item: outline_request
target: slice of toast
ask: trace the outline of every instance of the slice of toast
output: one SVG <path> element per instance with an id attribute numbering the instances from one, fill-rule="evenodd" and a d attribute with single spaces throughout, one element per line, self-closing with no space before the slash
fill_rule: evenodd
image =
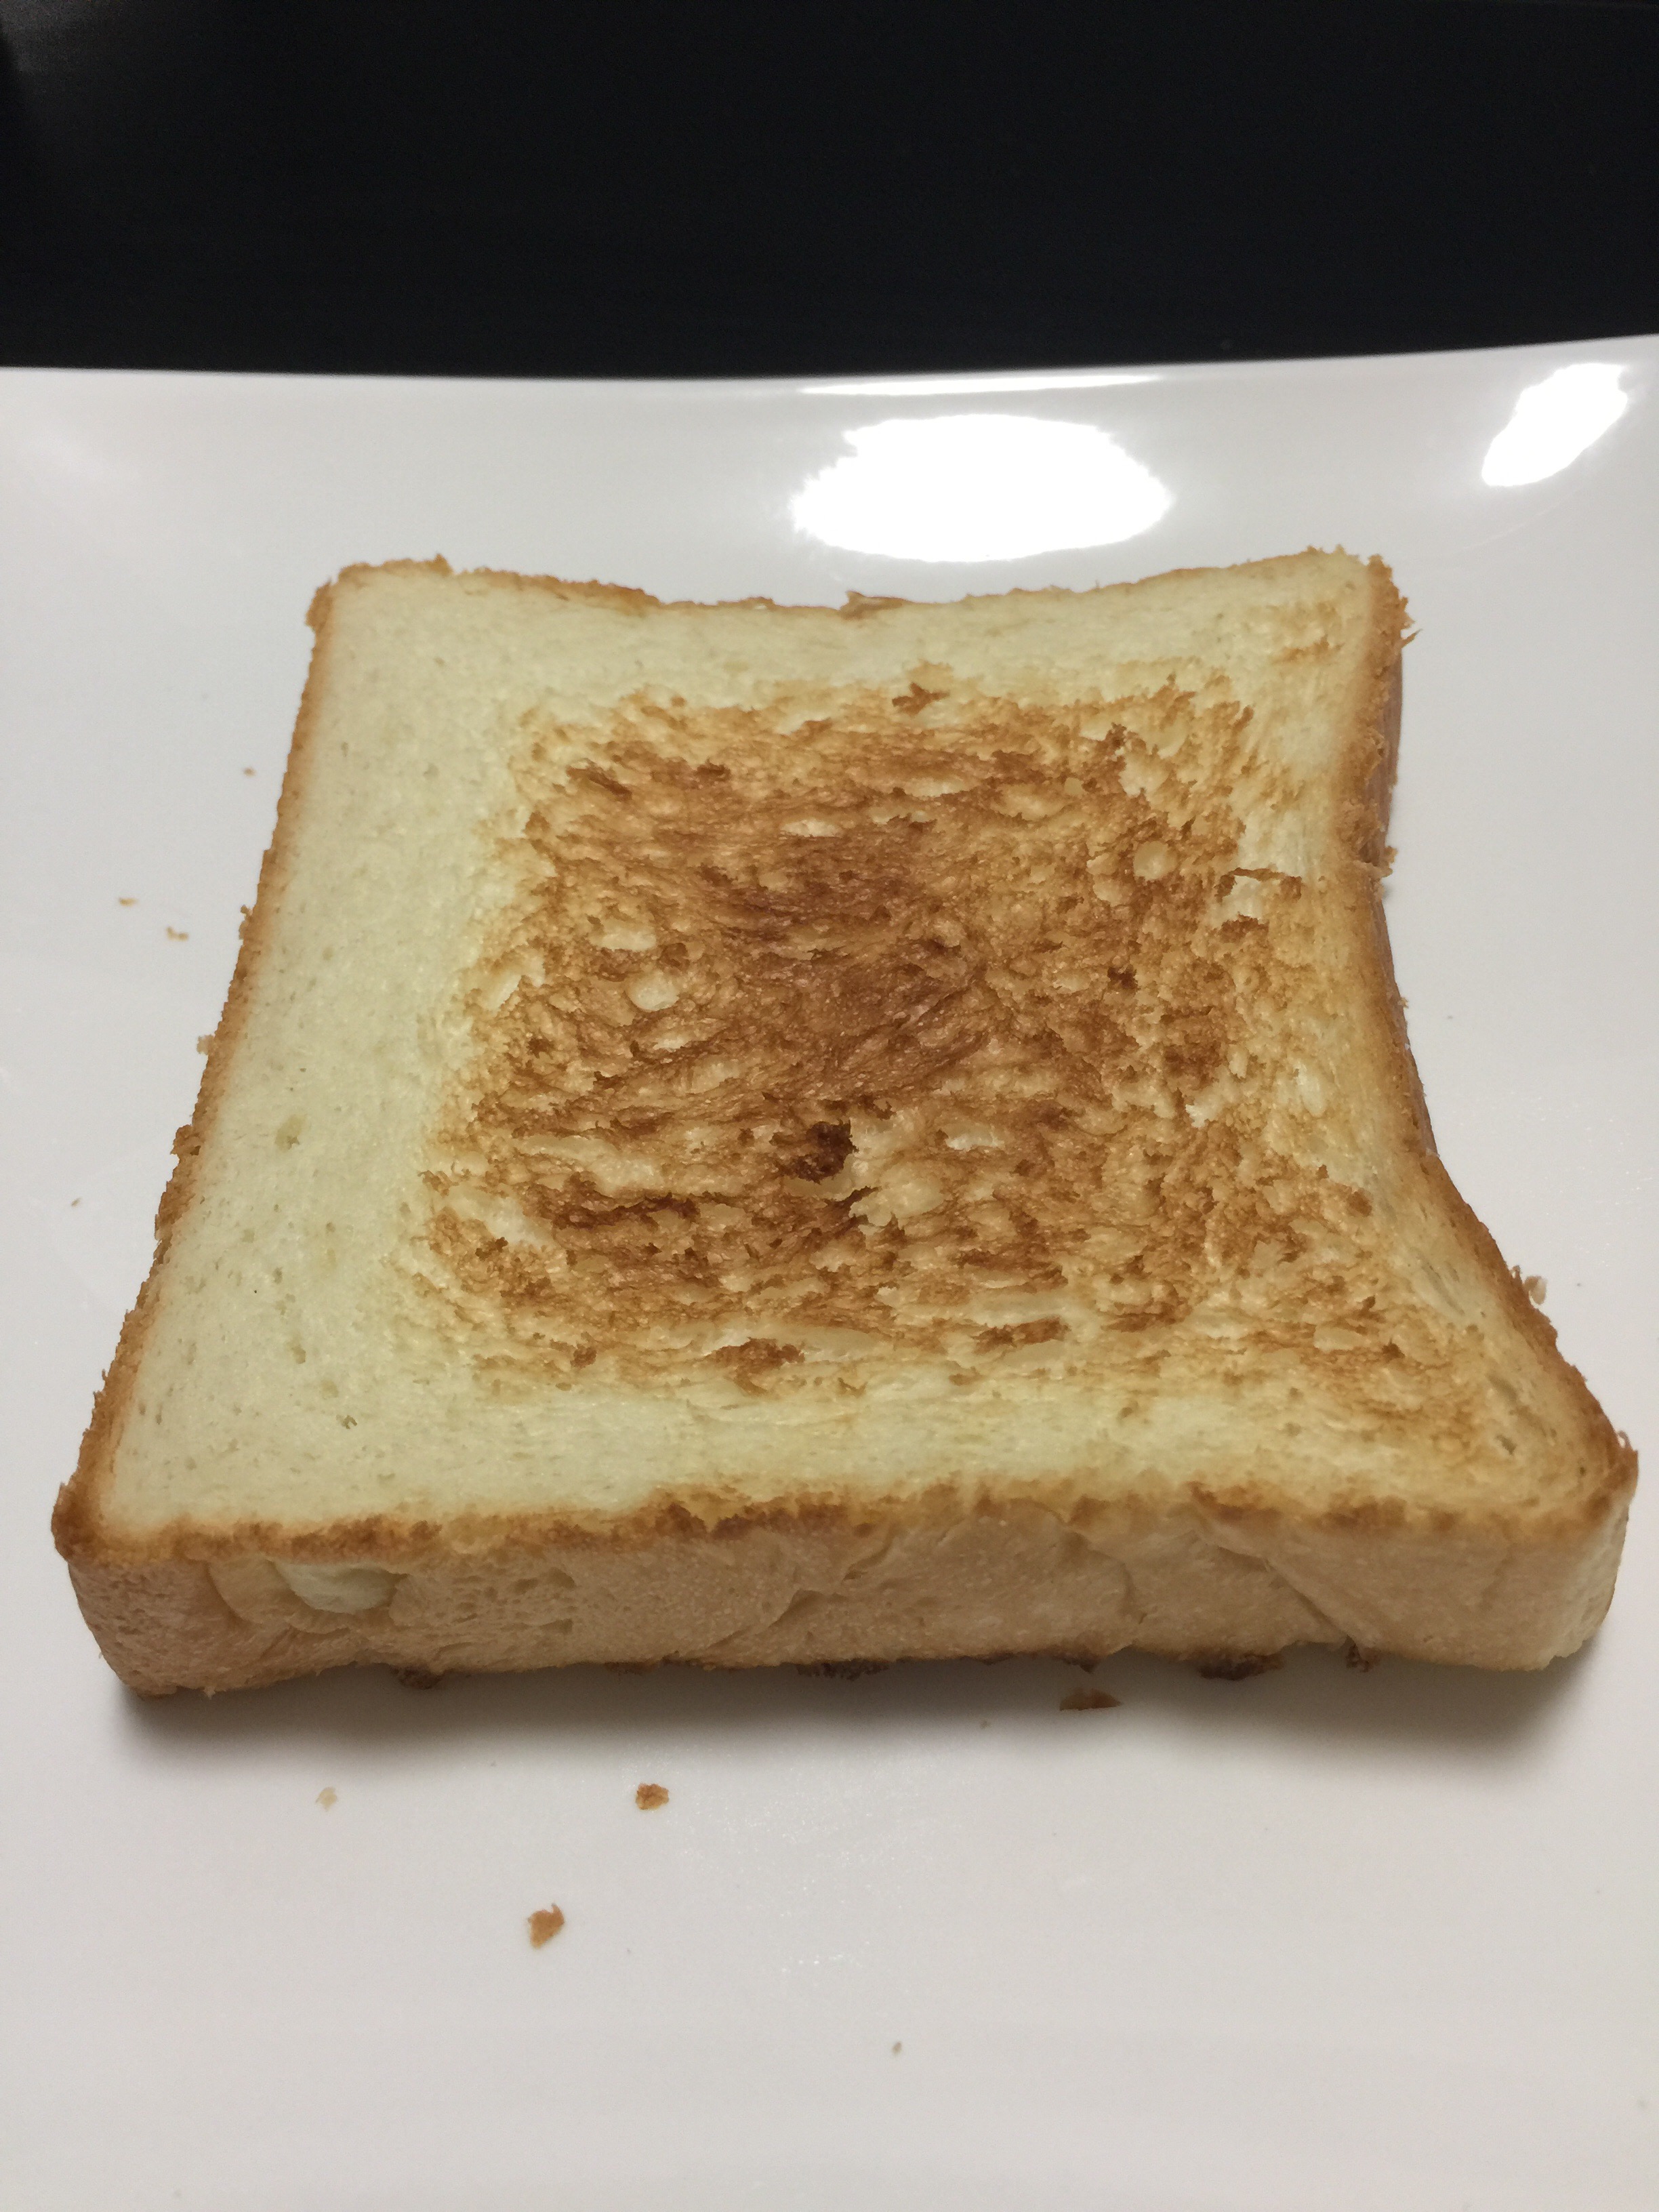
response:
<path id="1" fill-rule="evenodd" d="M 662 605 L 637 592 L 404 564 L 349 570 L 314 604 L 317 647 L 259 897 L 158 1226 L 158 1248 L 55 1521 L 85 1613 L 116 1671 L 141 1691 L 241 1686 L 356 1661 L 432 1671 L 680 1658 L 723 1666 L 1122 1648 L 1243 1663 L 1306 1640 L 1494 1667 L 1534 1668 L 1579 1644 L 1608 1604 L 1635 1463 L 1437 1160 L 1404 1031 L 1379 901 L 1404 608 L 1382 563 L 1318 553 L 1098 590 L 829 609 Z"/>

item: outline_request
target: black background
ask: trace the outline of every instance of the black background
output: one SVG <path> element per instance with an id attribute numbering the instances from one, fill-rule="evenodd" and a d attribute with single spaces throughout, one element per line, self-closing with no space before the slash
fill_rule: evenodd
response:
<path id="1" fill-rule="evenodd" d="M 1659 327 L 1659 9 L 1635 0 L 1176 0 L 1084 6 L 663 5 L 611 0 L 525 8 L 404 0 L 0 0 L 7 70 L 0 87 L 0 358 L 10 363 L 540 375 L 677 375 L 962 368 L 1391 350 L 1620 335 Z"/>

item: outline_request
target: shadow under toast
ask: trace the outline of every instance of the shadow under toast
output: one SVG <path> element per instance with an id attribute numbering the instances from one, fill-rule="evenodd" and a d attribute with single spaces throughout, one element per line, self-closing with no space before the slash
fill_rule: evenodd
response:
<path id="1" fill-rule="evenodd" d="M 426 1689 L 409 1686 L 384 1668 L 347 1668 L 271 1687 L 210 1697 L 186 1692 L 160 1700 L 124 1696 L 127 1729 L 156 1752 L 309 1741 L 419 1752 L 481 1737 L 538 1738 L 554 1749 L 562 1739 L 678 1729 L 702 1735 L 790 1736 L 802 1741 L 854 1728 L 878 1732 L 991 1725 L 1101 1730 L 1103 1752 L 1121 1729 L 1151 1725 L 1200 1753 L 1209 1743 L 1254 1738 L 1320 1749 L 1517 1756 L 1567 1718 L 1595 1664 L 1594 1646 L 1541 1672 L 1506 1674 L 1389 1659 L 1361 1670 L 1322 1648 L 1290 1652 L 1282 1664 L 1242 1680 L 1205 1678 L 1194 1666 L 1124 1652 L 1089 1669 L 1054 1658 L 902 1662 L 853 1677 L 804 1674 L 792 1668 L 716 1671 L 671 1664 L 640 1672 L 588 1666 L 516 1674 L 453 1675 Z M 1081 1688 L 1100 1688 L 1121 1701 L 1112 1711 L 1062 1711 L 1060 1699 Z"/>

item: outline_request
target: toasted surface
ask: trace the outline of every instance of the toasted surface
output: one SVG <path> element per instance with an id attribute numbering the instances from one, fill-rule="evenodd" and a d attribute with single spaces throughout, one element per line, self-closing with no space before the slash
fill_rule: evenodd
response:
<path id="1" fill-rule="evenodd" d="M 1313 554 L 1089 592 L 829 609 L 665 606 L 634 592 L 409 566 L 347 572 L 313 611 L 319 641 L 271 855 L 163 1220 L 156 1268 L 128 1326 L 58 1524 L 90 1613 L 122 1612 L 129 1679 L 231 1681 L 358 1656 L 485 1666 L 580 1657 L 835 1658 L 1052 1646 L 1256 1650 L 1315 1636 L 1520 1665 L 1572 1648 L 1606 1606 L 1634 1464 L 1435 1159 L 1391 979 L 1379 901 L 1404 611 L 1382 565 Z M 632 1595 L 574 1626 L 609 1573 Z M 480 1631 L 465 1579 L 494 1576 Z"/>

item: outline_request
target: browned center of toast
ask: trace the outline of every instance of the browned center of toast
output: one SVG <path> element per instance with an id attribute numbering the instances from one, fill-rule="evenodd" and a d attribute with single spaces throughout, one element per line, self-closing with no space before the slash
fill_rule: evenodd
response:
<path id="1" fill-rule="evenodd" d="M 528 817 L 505 852 L 519 890 L 467 990 L 474 1058 L 433 1142 L 422 1273 L 468 1330 L 476 1355 L 570 1373 L 599 1360 L 635 1376 L 706 1358 L 747 1389 L 838 1385 L 863 1358 L 927 1350 L 978 1373 L 991 1353 L 1029 1364 L 1065 1359 L 1104 1328 L 1136 1332 L 1182 1319 L 1220 1278 L 1305 1254 L 1310 1214 L 1333 1234 L 1333 1310 L 1350 1303 L 1340 1243 L 1364 1200 L 1264 1152 L 1255 1079 L 1262 1035 L 1292 988 L 1279 945 L 1303 886 L 1294 878 L 1239 868 L 1241 781 L 1262 779 L 1245 712 L 1175 690 L 1096 706 L 1029 707 L 921 670 L 906 689 L 780 699 L 766 712 L 629 702 L 603 728 L 530 733 L 514 771 Z"/>

